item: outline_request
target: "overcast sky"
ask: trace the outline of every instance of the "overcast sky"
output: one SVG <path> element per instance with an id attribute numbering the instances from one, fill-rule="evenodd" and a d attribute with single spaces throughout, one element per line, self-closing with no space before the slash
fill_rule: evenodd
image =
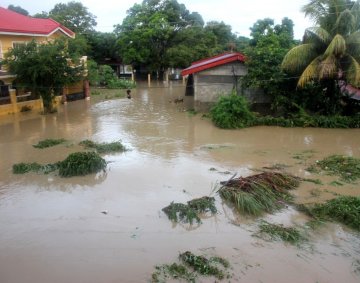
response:
<path id="1" fill-rule="evenodd" d="M 281 23 L 281 19 L 285 17 L 292 19 L 295 25 L 294 30 L 296 39 L 301 39 L 304 32 L 305 28 L 312 26 L 311 22 L 303 16 L 300 10 L 302 6 L 311 0 L 212 0 L 178 0 L 179 3 L 183 3 L 190 12 L 198 12 L 203 18 L 205 22 L 213 20 L 222 21 L 232 26 L 232 31 L 240 35 L 249 37 L 250 32 L 249 29 L 258 19 L 262 19 L 267 17 L 275 20 L 275 23 Z M 123 18 L 126 16 L 126 11 L 136 3 L 141 3 L 143 0 L 81 0 L 82 4 L 89 9 L 91 13 L 97 16 L 97 30 L 105 32 L 113 32 L 113 25 L 122 23 Z M 24 8 L 32 15 L 44 11 L 48 12 L 58 3 L 66 3 L 71 1 L 63 0 L 0 0 L 0 6 L 6 8 L 11 4 Z"/>

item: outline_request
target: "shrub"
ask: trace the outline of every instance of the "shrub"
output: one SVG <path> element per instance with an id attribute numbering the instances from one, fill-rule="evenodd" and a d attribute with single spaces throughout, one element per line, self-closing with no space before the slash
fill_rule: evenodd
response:
<path id="1" fill-rule="evenodd" d="M 211 119 L 215 125 L 221 128 L 229 129 L 238 128 L 242 128 L 250 126 L 253 124 L 255 117 L 254 113 L 249 110 L 247 102 L 245 98 L 234 93 L 233 93 L 228 96 L 221 96 L 219 100 L 211 110 Z"/>
<path id="2" fill-rule="evenodd" d="M 59 175 L 62 177 L 67 177 L 83 175 L 94 173 L 98 172 L 102 170 L 105 170 L 106 166 L 106 161 L 102 158 L 95 152 L 77 152 L 71 154 L 63 161 L 59 163 Z"/>
<path id="3" fill-rule="evenodd" d="M 85 141 L 80 141 L 82 142 L 78 143 L 86 148 L 94 149 L 99 153 L 119 152 L 122 152 L 127 150 L 126 148 L 120 141 L 108 143 L 96 143 L 90 140 L 83 140 Z"/>
<path id="4" fill-rule="evenodd" d="M 50 147 L 55 146 L 59 144 L 63 143 L 67 140 L 63 139 L 44 139 L 46 140 L 39 141 L 38 144 L 32 146 L 35 148 L 37 148 L 41 149 Z"/>

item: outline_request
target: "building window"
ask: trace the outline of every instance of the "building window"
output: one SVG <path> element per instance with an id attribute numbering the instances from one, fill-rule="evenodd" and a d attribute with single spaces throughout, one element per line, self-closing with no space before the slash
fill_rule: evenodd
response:
<path id="1" fill-rule="evenodd" d="M 26 42 L 20 41 L 15 41 L 17 42 L 12 42 L 12 44 L 13 48 L 22 46 L 26 45 Z"/>

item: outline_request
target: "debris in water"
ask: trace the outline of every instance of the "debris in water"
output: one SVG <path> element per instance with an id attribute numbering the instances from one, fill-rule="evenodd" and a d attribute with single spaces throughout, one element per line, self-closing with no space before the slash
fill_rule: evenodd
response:
<path id="1" fill-rule="evenodd" d="M 266 212 L 272 212 L 284 207 L 284 204 L 290 202 L 293 198 L 288 191 L 297 187 L 300 183 L 300 179 L 291 175 L 274 172 L 263 172 L 263 173 L 247 177 L 232 178 L 227 181 L 221 183 L 222 187 L 218 191 L 221 197 L 225 200 L 229 202 L 241 213 L 258 216 Z"/>
<path id="2" fill-rule="evenodd" d="M 205 197 L 198 198 L 187 202 L 187 204 L 177 203 L 172 202 L 170 205 L 162 209 L 167 216 L 168 216 L 169 220 L 176 222 L 181 222 L 193 224 L 193 222 L 195 219 L 197 223 L 202 223 L 199 216 L 201 213 L 205 213 L 209 212 L 216 215 L 217 211 L 215 204 L 215 199 L 212 197 L 203 196 Z"/>

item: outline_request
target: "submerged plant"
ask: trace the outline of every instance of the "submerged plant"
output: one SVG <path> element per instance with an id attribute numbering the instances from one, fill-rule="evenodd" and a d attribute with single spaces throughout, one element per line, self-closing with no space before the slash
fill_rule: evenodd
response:
<path id="1" fill-rule="evenodd" d="M 90 140 L 85 140 L 78 143 L 88 149 L 94 149 L 99 153 L 119 152 L 122 152 L 127 150 L 126 148 L 120 141 L 108 143 L 96 143 Z"/>
<path id="2" fill-rule="evenodd" d="M 224 269 L 231 267 L 228 261 L 222 258 L 218 257 L 213 257 L 209 259 L 203 256 L 199 256 L 194 254 L 189 251 L 187 251 L 179 255 L 180 260 L 185 264 L 190 267 L 196 272 L 202 275 L 209 276 L 214 276 L 220 280 L 224 279 L 226 275 Z"/>
<path id="3" fill-rule="evenodd" d="M 280 224 L 275 224 L 269 223 L 263 220 L 259 226 L 259 234 L 265 234 L 269 236 L 272 240 L 280 240 L 294 244 L 298 243 L 303 240 L 305 238 L 301 235 L 300 231 L 295 228 L 291 227 L 285 227 L 284 225 Z"/>
<path id="4" fill-rule="evenodd" d="M 186 203 L 188 204 L 176 203 L 172 202 L 170 205 L 162 209 L 167 216 L 168 216 L 169 220 L 176 222 L 181 222 L 193 224 L 194 220 L 198 223 L 202 223 L 200 219 L 199 214 L 209 212 L 211 212 L 211 214 L 215 214 L 217 211 L 215 204 L 215 200 L 213 197 L 209 197 L 205 196 L 205 197 L 194 199 Z"/>
<path id="5" fill-rule="evenodd" d="M 63 143 L 67 140 L 63 139 L 44 139 L 46 140 L 39 141 L 38 144 L 32 146 L 35 148 L 37 148 L 41 149 L 50 147 L 55 146 L 59 144 Z"/>
<path id="6" fill-rule="evenodd" d="M 292 195 L 287 191 L 293 189 L 299 185 L 299 178 L 286 174 L 274 172 L 266 172 L 248 177 L 241 177 L 220 183 L 223 185 L 218 192 L 223 199 L 229 202 L 241 213 L 258 216 L 266 212 L 272 212 L 281 208 L 284 206 L 284 202 L 288 202 L 292 200 Z"/>
<path id="7" fill-rule="evenodd" d="M 59 175 L 62 177 L 67 177 L 84 175 L 98 172 L 102 170 L 105 170 L 106 166 L 106 161 L 95 152 L 76 152 L 71 154 L 64 160 L 59 163 Z"/>
<path id="8" fill-rule="evenodd" d="M 340 197 L 330 200 L 323 204 L 317 204 L 312 207 L 308 207 L 307 210 L 308 214 L 309 214 L 317 219 L 337 221 L 346 225 L 360 232 L 360 197 L 346 196 L 340 196 Z"/>
<path id="9" fill-rule="evenodd" d="M 184 280 L 188 282 L 195 282 L 196 276 L 197 275 L 193 273 L 188 270 L 185 266 L 181 264 L 174 263 L 170 265 L 166 264 L 154 267 L 156 270 L 152 275 L 151 283 L 167 282 L 167 279 L 180 279 Z"/>
<path id="10" fill-rule="evenodd" d="M 350 182 L 355 181 L 360 178 L 360 159 L 352 157 L 346 156 L 336 155 L 332 155 L 322 160 L 317 162 L 308 168 L 308 171 L 314 173 L 319 173 L 322 169 L 327 175 L 332 175 L 339 176 L 342 181 L 346 182 Z"/>
<path id="11" fill-rule="evenodd" d="M 13 173 L 16 174 L 24 174 L 30 172 L 42 173 L 47 174 L 57 170 L 59 163 L 42 165 L 35 162 L 33 163 L 22 163 L 14 164 L 13 167 Z"/>

